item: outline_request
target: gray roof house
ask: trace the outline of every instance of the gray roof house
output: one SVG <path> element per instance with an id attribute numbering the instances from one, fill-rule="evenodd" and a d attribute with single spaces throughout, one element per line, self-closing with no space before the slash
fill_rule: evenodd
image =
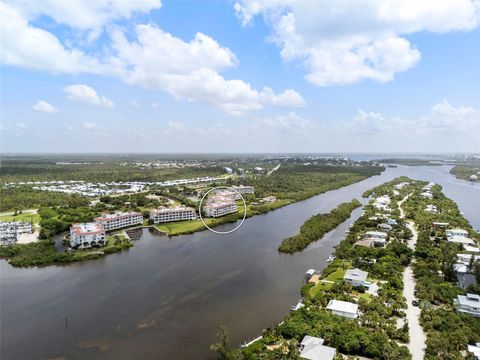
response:
<path id="1" fill-rule="evenodd" d="M 480 295 L 467 293 L 466 295 L 458 295 L 454 302 L 455 306 L 456 306 L 458 311 L 470 314 L 474 316 L 480 316 Z"/>
<path id="2" fill-rule="evenodd" d="M 354 269 L 348 269 L 345 274 L 343 278 L 345 282 L 352 284 L 352 286 L 364 286 L 368 287 L 370 284 L 366 281 L 368 274 L 368 272 L 356 268 Z"/>
<path id="3" fill-rule="evenodd" d="M 336 349 L 334 348 L 323 345 L 324 339 L 310 336 L 306 335 L 302 340 L 300 350 L 301 350 L 300 357 L 307 360 L 333 360 L 336 354 Z"/>

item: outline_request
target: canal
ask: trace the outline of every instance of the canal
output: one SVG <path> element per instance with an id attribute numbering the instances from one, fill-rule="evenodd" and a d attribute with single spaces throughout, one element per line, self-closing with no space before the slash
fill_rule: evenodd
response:
<path id="1" fill-rule="evenodd" d="M 262 329 L 280 322 L 291 306 L 298 301 L 304 272 L 309 268 L 322 269 L 334 246 L 341 241 L 350 223 L 360 216 L 361 210 L 357 209 L 349 220 L 301 253 L 293 255 L 279 255 L 277 248 L 282 239 L 296 233 L 303 222 L 314 214 L 329 211 L 342 202 L 361 197 L 365 190 L 401 175 L 436 182 L 443 186 L 445 194 L 455 200 L 475 228 L 480 229 L 480 186 L 456 179 L 448 173 L 449 166 L 427 167 L 399 167 L 386 169 L 383 174 L 337 190 L 331 191 L 266 214 L 247 219 L 240 229 L 228 235 L 220 235 L 205 231 L 199 233 L 171 238 L 155 235 L 145 229 L 133 248 L 125 252 L 110 255 L 98 260 L 63 266 L 23 269 L 12 268 L 5 260 L 0 260 L 0 273 L 1 359 L 8 359 L 202 359 L 215 357 L 207 348 L 217 340 L 216 333 L 221 324 L 227 325 L 235 345 L 260 335 Z"/>

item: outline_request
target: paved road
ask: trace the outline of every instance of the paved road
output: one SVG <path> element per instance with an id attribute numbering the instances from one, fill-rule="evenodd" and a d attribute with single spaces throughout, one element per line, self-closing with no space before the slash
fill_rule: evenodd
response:
<path id="1" fill-rule="evenodd" d="M 412 356 L 412 360 L 421 360 L 424 358 L 426 337 L 422 327 L 421 326 L 419 321 L 421 312 L 420 308 L 412 305 L 412 301 L 417 299 L 414 294 L 416 282 L 411 266 L 408 266 L 403 273 L 403 281 L 404 285 L 403 294 L 407 302 L 406 318 L 409 326 L 409 342 L 407 346 Z M 411 230 L 413 234 L 412 238 L 407 242 L 410 249 L 415 249 L 418 236 L 414 222 L 409 221 L 406 226 Z M 404 213 L 401 204 L 412 194 L 408 194 L 399 204 L 402 219 L 404 217 Z"/>

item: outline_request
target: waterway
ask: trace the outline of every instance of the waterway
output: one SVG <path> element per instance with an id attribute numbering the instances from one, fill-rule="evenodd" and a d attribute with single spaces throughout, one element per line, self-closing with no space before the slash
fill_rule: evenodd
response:
<path id="1" fill-rule="evenodd" d="M 334 246 L 342 240 L 350 223 L 360 216 L 361 210 L 357 209 L 349 220 L 301 253 L 293 255 L 279 255 L 277 248 L 282 239 L 297 232 L 301 224 L 313 214 L 329 211 L 340 203 L 359 197 L 365 190 L 401 175 L 437 182 L 443 185 L 445 194 L 455 200 L 475 228 L 480 229 L 480 186 L 456 179 L 448 173 L 449 166 L 423 167 L 399 167 L 386 169 L 383 174 L 343 188 L 325 193 L 266 214 L 247 219 L 240 229 L 228 235 L 215 234 L 208 231 L 171 238 L 155 235 L 144 229 L 141 237 L 130 250 L 97 260 L 62 266 L 22 269 L 13 268 L 4 260 L 0 260 L 0 285 L 1 359 L 205 359 L 214 357 L 208 346 L 215 342 L 218 328 L 222 323 L 228 327 L 234 344 L 256 337 L 264 328 L 280 322 L 291 306 L 298 301 L 304 273 L 309 268 L 322 269 Z"/>

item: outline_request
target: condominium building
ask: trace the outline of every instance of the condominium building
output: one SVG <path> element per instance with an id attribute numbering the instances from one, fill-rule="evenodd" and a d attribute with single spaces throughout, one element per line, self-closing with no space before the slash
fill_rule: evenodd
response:
<path id="1" fill-rule="evenodd" d="M 33 229 L 32 224 L 28 222 L 5 222 L 1 221 L 0 224 L 0 245 L 7 245 L 12 244 L 17 242 L 20 235 L 25 234 L 32 233 Z"/>
<path id="2" fill-rule="evenodd" d="M 203 209 L 207 217 L 214 217 L 214 218 L 223 216 L 228 214 L 235 213 L 239 210 L 236 203 L 231 201 L 221 201 L 219 202 L 213 202 L 209 203 L 203 207 Z"/>
<path id="3" fill-rule="evenodd" d="M 95 223 L 100 224 L 104 226 L 105 231 L 109 231 L 121 228 L 137 225 L 143 223 L 143 217 L 141 213 L 135 212 L 116 212 L 113 214 L 103 214 L 102 216 L 95 218 Z"/>
<path id="4" fill-rule="evenodd" d="M 181 206 L 176 207 L 172 208 L 161 207 L 157 209 L 150 212 L 150 219 L 152 219 L 154 223 L 162 223 L 175 221 L 192 220 L 196 220 L 196 213 L 195 209 Z"/>
<path id="5" fill-rule="evenodd" d="M 91 223 L 81 223 L 73 224 L 70 228 L 70 244 L 72 248 L 80 248 L 78 249 L 90 248 L 93 246 L 104 246 L 106 242 L 106 232 L 102 224 L 90 222 Z"/>

